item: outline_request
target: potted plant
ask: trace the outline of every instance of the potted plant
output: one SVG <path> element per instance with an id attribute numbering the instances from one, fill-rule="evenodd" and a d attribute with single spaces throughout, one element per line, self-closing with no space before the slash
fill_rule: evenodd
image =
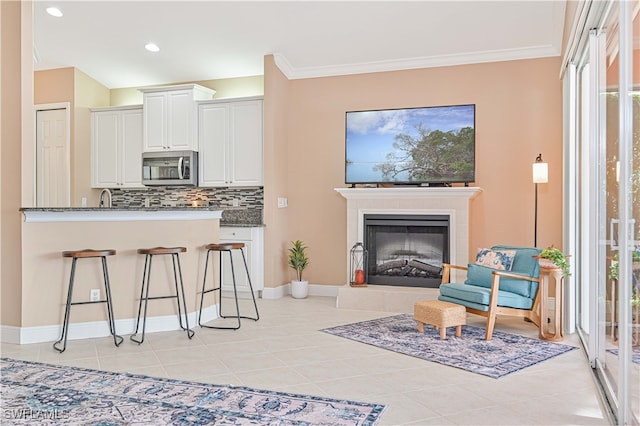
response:
<path id="1" fill-rule="evenodd" d="M 309 258 L 306 252 L 307 248 L 301 240 L 292 241 L 292 247 L 288 249 L 289 254 L 288 261 L 289 266 L 296 271 L 296 279 L 291 281 L 291 295 L 295 298 L 306 298 L 308 294 L 308 281 L 303 280 L 302 273 L 309 263 Z"/>
<path id="2" fill-rule="evenodd" d="M 565 277 L 570 275 L 570 267 L 568 262 L 567 257 L 562 251 L 552 246 L 551 246 L 544 249 L 538 256 L 539 262 L 542 258 L 550 262 L 547 266 L 544 261 L 540 262 L 541 266 L 556 267 L 561 269 Z"/>

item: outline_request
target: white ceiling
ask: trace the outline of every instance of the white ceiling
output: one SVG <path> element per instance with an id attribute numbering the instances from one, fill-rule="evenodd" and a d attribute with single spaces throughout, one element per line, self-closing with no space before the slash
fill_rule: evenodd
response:
<path id="1" fill-rule="evenodd" d="M 555 56 L 560 55 L 565 8 L 565 0 L 503 1 L 253 1 L 160 1 L 36 0 L 34 6 L 35 70 L 74 66 L 110 88 L 134 87 L 258 75 L 263 75 L 263 56 L 274 53 L 278 67 L 291 79 L 483 62 Z M 59 7 L 65 13 L 61 19 L 46 15 L 45 8 L 52 5 Z M 143 46 L 151 40 L 160 46 L 160 53 L 148 53 Z"/>

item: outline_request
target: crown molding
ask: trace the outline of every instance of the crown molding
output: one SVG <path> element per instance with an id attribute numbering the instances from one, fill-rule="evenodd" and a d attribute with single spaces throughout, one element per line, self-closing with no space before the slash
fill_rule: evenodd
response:
<path id="1" fill-rule="evenodd" d="M 299 79 L 325 77 L 381 72 L 398 71 L 402 70 L 474 64 L 479 63 L 497 62 L 559 56 L 561 52 L 557 46 L 549 44 L 520 49 L 508 49 L 479 52 L 443 55 L 395 60 L 390 60 L 330 66 L 312 67 L 294 67 L 283 54 L 278 53 L 274 54 L 275 63 L 288 79 Z"/>

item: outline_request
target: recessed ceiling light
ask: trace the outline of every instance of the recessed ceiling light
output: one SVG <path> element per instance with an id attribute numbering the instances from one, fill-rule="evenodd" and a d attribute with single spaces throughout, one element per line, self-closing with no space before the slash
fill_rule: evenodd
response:
<path id="1" fill-rule="evenodd" d="M 47 9 L 46 7 L 46 12 L 50 15 L 56 17 L 62 17 L 63 15 L 62 11 L 56 7 L 48 7 Z"/>
<path id="2" fill-rule="evenodd" d="M 159 52 L 160 49 L 156 44 L 152 43 L 148 43 L 145 45 L 145 49 L 151 52 Z"/>

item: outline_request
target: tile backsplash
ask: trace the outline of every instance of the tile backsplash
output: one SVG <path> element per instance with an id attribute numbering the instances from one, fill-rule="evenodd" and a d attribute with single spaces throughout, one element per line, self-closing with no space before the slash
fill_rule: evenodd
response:
<path id="1" fill-rule="evenodd" d="M 231 188 L 205 188 L 185 186 L 151 186 L 144 189 L 112 189 L 112 207 L 119 207 L 123 208 L 132 207 L 192 206 L 214 206 L 223 209 L 250 209 L 263 210 L 263 187 Z"/>
<path id="2" fill-rule="evenodd" d="M 150 186 L 143 189 L 111 189 L 112 197 L 112 207 L 117 208 L 200 207 L 212 207 L 223 210 L 221 224 L 234 225 L 263 225 L 263 201 L 264 195 L 263 187 L 221 188 L 203 188 L 188 186 Z"/>

